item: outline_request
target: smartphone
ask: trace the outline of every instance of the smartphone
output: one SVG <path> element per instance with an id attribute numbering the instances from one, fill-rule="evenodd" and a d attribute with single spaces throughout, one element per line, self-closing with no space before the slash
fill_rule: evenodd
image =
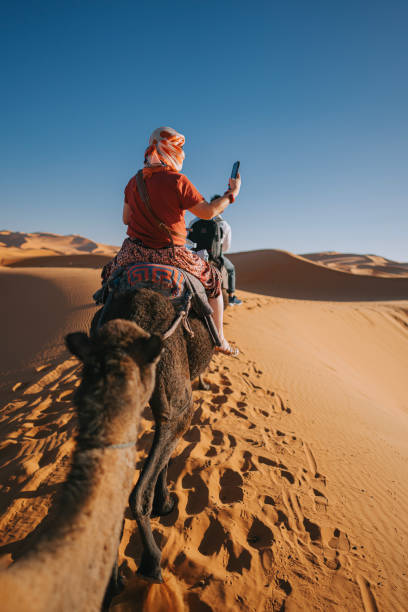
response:
<path id="1" fill-rule="evenodd" d="M 236 161 L 233 165 L 231 174 L 231 178 L 236 179 L 239 171 L 240 164 L 240 161 Z"/>

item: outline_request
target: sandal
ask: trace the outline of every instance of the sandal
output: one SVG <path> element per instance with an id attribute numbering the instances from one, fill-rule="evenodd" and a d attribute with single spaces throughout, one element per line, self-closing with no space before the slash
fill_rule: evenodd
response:
<path id="1" fill-rule="evenodd" d="M 225 347 L 217 346 L 215 347 L 215 351 L 229 356 L 236 357 L 239 355 L 239 349 L 230 345 L 227 341 Z"/>

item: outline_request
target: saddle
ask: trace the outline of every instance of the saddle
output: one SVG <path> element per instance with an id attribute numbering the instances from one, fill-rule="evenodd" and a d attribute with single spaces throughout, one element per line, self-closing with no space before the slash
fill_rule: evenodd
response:
<path id="1" fill-rule="evenodd" d="M 104 305 L 98 321 L 97 328 L 103 324 L 104 314 L 111 300 L 116 295 L 145 288 L 155 291 L 163 295 L 172 302 L 177 314 L 176 323 L 170 328 L 173 332 L 182 320 L 187 333 L 193 334 L 188 323 L 188 315 L 191 308 L 205 323 L 215 346 L 220 346 L 221 344 L 217 329 L 212 317 L 213 311 L 210 305 L 203 285 L 198 279 L 186 271 L 169 265 L 145 263 L 136 263 L 117 269 L 110 279 L 93 296 L 96 303 Z"/>

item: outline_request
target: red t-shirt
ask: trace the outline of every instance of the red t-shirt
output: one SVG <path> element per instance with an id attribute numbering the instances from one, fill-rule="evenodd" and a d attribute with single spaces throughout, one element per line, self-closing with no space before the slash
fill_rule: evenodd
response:
<path id="1" fill-rule="evenodd" d="M 185 175 L 168 168 L 158 168 L 153 171 L 150 176 L 144 178 L 152 209 L 160 220 L 177 233 L 181 234 L 185 237 L 173 236 L 174 245 L 184 246 L 187 233 L 185 222 L 185 211 L 192 208 L 205 199 L 203 197 Z M 160 248 L 169 246 L 170 242 L 168 234 L 159 228 L 156 220 L 154 219 L 139 195 L 135 175 L 129 182 L 125 189 L 125 200 L 131 209 L 131 215 L 127 233 L 131 237 L 138 238 L 147 246 L 153 248 Z"/>

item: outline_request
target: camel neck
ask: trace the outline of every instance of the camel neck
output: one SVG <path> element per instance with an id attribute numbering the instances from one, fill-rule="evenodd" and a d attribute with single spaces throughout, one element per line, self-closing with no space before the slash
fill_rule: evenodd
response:
<path id="1" fill-rule="evenodd" d="M 18 610 L 30 612 L 43 612 L 53 610 L 64 611 L 100 610 L 105 589 L 95 589 L 95 584 L 107 585 L 116 558 L 123 518 L 123 511 L 126 506 L 131 487 L 135 461 L 135 447 L 114 447 L 75 452 L 70 473 L 62 493 L 57 524 L 38 542 L 37 546 L 0 575 L 0 591 L 11 596 L 12 600 L 2 601 L 2 611 L 7 612 Z"/>

